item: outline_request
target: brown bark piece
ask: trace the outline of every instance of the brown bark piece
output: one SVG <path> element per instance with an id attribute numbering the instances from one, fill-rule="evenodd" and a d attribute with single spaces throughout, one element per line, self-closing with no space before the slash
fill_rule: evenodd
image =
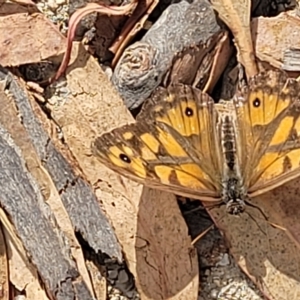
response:
<path id="1" fill-rule="evenodd" d="M 20 65 L 39 62 L 53 56 L 56 56 L 63 53 L 66 48 L 66 39 L 44 15 L 40 13 L 29 14 L 28 12 L 18 13 L 19 5 L 10 3 L 5 3 L 0 8 L 0 64 L 3 66 L 18 66 Z M 2 14 L 5 10 L 6 15 Z"/>
<path id="2" fill-rule="evenodd" d="M 171 67 L 165 75 L 163 81 L 163 86 L 167 87 L 169 84 L 181 83 L 191 85 L 203 91 L 204 92 L 211 93 L 217 82 L 224 70 L 232 54 L 233 50 L 230 43 L 228 32 L 224 31 L 220 31 L 212 37 L 206 44 L 205 48 L 202 46 L 191 46 L 181 52 L 175 57 Z"/>
<path id="3" fill-rule="evenodd" d="M 12 3 L 5 0 L 3 2 L 3 4 L 1 0 L 0 3 L 0 10 L 1 16 L 5 16 L 10 14 L 23 13 L 31 14 L 37 12 L 39 12 L 38 8 L 35 6 L 30 6 L 22 5 L 16 2 L 17 1 L 11 1 L 15 3 Z"/>
<path id="4" fill-rule="evenodd" d="M 48 292 L 55 299 L 73 299 L 77 297 L 81 299 L 92 299 L 91 286 L 87 272 L 78 252 L 79 245 L 74 242 L 75 236 L 68 236 L 70 245 L 66 245 L 61 237 L 62 233 L 56 226 L 56 221 L 48 207 L 44 204 L 42 194 L 49 204 L 53 198 L 59 199 L 59 195 L 50 179 L 49 175 L 40 161 L 49 162 L 49 157 L 56 157 L 51 166 L 63 169 L 65 163 L 55 151 L 53 146 L 33 112 L 30 104 L 27 95 L 11 75 L 1 68 L 0 79 L 6 83 L 6 93 L 2 92 L 0 98 L 2 109 L 0 113 L 0 123 L 6 127 L 1 132 L 0 144 L 2 149 L 0 162 L 4 165 L 0 168 L 4 174 L 3 179 L 4 183 L 1 183 L 1 205 L 9 216 L 16 229 L 17 234 L 21 239 L 27 252 L 45 284 Z M 71 250 L 68 246 L 74 247 L 72 253 L 76 258 L 77 270 L 72 258 L 67 255 Z M 78 271 L 85 277 L 85 283 Z M 73 184 L 72 189 L 76 188 L 77 184 Z M 6 129 L 13 139 L 9 138 Z M 77 192 L 75 199 L 80 198 Z M 64 190 L 68 191 L 66 185 Z M 86 283 L 90 286 L 88 290 Z M 6 97 L 8 92 L 10 96 Z"/>
<path id="5" fill-rule="evenodd" d="M 135 278 L 137 287 L 142 299 L 197 299 L 198 289 L 198 272 L 197 259 L 194 251 L 191 247 L 191 241 L 188 235 L 187 228 L 180 213 L 174 195 L 149 189 L 120 176 L 109 170 L 99 163 L 95 157 L 91 156 L 91 144 L 96 136 L 111 128 L 134 121 L 96 61 L 81 48 L 78 53 L 74 52 L 72 62 L 67 74 L 67 86 L 70 94 L 64 101 L 56 102 L 55 106 L 51 107 L 54 120 L 61 126 L 65 141 L 79 164 L 86 177 L 95 187 L 98 198 L 111 221 L 125 254 L 129 268 Z"/>
<path id="6" fill-rule="evenodd" d="M 63 153 L 72 164 L 71 166 L 54 145 L 42 126 L 38 117 L 43 120 L 43 126 L 47 125 L 44 114 L 34 102 L 30 102 L 33 105 L 35 114 L 32 112 L 30 103 L 23 100 L 28 96 L 12 81 L 10 91 L 15 97 L 19 113 L 22 117 L 22 122 L 28 133 L 31 141 L 39 158 L 43 163 L 41 169 L 45 168 L 50 174 L 55 187 L 60 194 L 61 199 L 68 214 L 73 224 L 73 227 L 81 233 L 89 244 L 96 252 L 101 251 L 111 257 L 114 257 L 121 261 L 121 256 L 120 248 L 117 242 L 110 225 L 101 211 L 91 188 L 78 174 L 76 163 L 70 156 L 66 150 L 62 149 Z M 49 197 L 50 193 L 44 186 L 44 194 Z M 6 116 L 7 120 L 7 124 L 11 124 L 10 119 Z M 21 139 L 22 135 L 20 128 L 18 133 Z M 35 177 L 42 177 L 42 173 Z M 27 162 L 30 167 L 32 164 Z"/>
<path id="7" fill-rule="evenodd" d="M 94 24 L 96 30 L 94 34 L 94 38 L 91 42 L 90 52 L 93 51 L 94 55 L 98 57 L 100 62 L 107 62 L 107 61 L 111 62 L 114 54 L 109 50 L 109 48 L 117 38 L 119 33 L 123 26 L 124 20 L 128 16 L 116 16 L 100 14 L 97 14 Z M 88 17 L 91 15 L 87 16 Z"/>
<path id="8" fill-rule="evenodd" d="M 252 20 L 251 24 L 252 34 L 256 55 L 260 60 L 268 63 L 277 68 L 282 68 L 283 66 L 285 51 L 292 48 L 300 48 L 300 39 L 298 38 L 300 35 L 300 21 L 299 17 L 293 16 L 292 13 L 283 13 L 273 18 L 260 17 Z M 298 65 L 298 70 L 293 69 L 292 71 L 299 71 L 300 69 Z M 288 65 L 288 61 L 285 61 L 285 65 Z M 285 70 L 289 70 L 288 66 Z"/>
<path id="9" fill-rule="evenodd" d="M 225 212 L 225 208 L 213 209 L 209 211 L 219 229 L 223 231 L 228 242 L 231 252 L 240 266 L 244 271 L 256 284 L 268 299 L 275 300 L 300 299 L 300 260 L 299 249 L 300 227 L 298 226 L 299 206 L 299 178 L 287 184 L 261 196 L 251 199 L 251 203 L 260 208 L 268 218 L 268 222 L 257 208 L 247 206 L 246 211 L 238 218 Z"/>

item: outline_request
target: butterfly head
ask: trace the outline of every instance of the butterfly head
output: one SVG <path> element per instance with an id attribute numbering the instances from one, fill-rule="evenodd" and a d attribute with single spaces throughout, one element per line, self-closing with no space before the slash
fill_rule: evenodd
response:
<path id="1" fill-rule="evenodd" d="M 226 209 L 228 213 L 234 215 L 238 215 L 244 212 L 248 196 L 247 195 L 244 191 L 239 184 L 240 181 L 236 178 L 235 177 L 231 177 L 226 180 L 224 180 L 223 185 L 222 200 L 226 205 Z"/>
<path id="2" fill-rule="evenodd" d="M 241 199 L 230 199 L 226 204 L 226 210 L 229 214 L 234 215 L 239 215 L 245 211 L 245 201 Z"/>

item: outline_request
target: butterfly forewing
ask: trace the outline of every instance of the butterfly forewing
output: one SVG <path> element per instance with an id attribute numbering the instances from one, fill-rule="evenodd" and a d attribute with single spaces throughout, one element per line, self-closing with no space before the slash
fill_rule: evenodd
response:
<path id="1" fill-rule="evenodd" d="M 150 114 L 150 123 L 155 119 L 155 124 L 159 127 L 163 126 L 162 130 L 167 131 L 179 141 L 186 151 L 187 155 L 191 156 L 194 162 L 200 165 L 204 172 L 210 177 L 211 181 L 215 182 L 220 169 L 220 163 L 219 150 L 215 142 L 216 132 L 216 112 L 213 100 L 207 95 L 196 89 L 182 85 L 170 86 L 167 90 L 159 88 L 152 100 L 151 107 L 145 106 L 145 115 Z M 141 119 L 145 118 L 142 113 Z"/>
<path id="2" fill-rule="evenodd" d="M 234 189 L 234 199 L 248 192 L 249 196 L 255 196 L 278 186 L 300 175 L 300 103 L 299 99 L 300 85 L 296 80 L 287 80 L 286 74 L 279 71 L 270 71 L 258 75 L 251 79 L 247 88 L 237 93 L 232 101 L 216 105 L 209 96 L 194 88 L 183 85 L 171 86 L 167 89 L 159 88 L 147 102 L 134 124 L 127 125 L 97 138 L 94 144 L 94 152 L 100 161 L 119 173 L 150 186 L 170 191 L 182 195 L 203 200 L 214 200 L 224 196 L 229 187 Z M 238 183 L 233 186 L 236 179 Z"/>
<path id="3" fill-rule="evenodd" d="M 196 198 L 209 199 L 217 197 L 220 183 L 216 181 L 218 166 L 218 150 L 214 144 L 215 116 L 213 101 L 210 97 L 193 88 L 181 85 L 177 85 L 165 89 L 159 88 L 152 98 L 147 103 L 138 117 L 137 122 L 112 131 L 97 138 L 94 144 L 94 152 L 103 163 L 119 173 L 146 184 L 157 188 L 166 189 L 175 193 Z"/>
<path id="4" fill-rule="evenodd" d="M 241 167 L 245 184 L 249 191 L 250 195 L 256 195 L 264 192 L 282 184 L 287 181 L 299 175 L 300 149 L 299 144 L 300 124 L 299 120 L 300 112 L 300 108 L 299 97 L 300 87 L 298 82 L 294 80 L 287 80 L 285 73 L 278 71 L 271 71 L 257 75 L 251 80 L 248 89 L 237 95 L 234 99 L 238 120 L 239 133 L 241 137 L 240 145 L 242 156 L 242 162 Z"/>

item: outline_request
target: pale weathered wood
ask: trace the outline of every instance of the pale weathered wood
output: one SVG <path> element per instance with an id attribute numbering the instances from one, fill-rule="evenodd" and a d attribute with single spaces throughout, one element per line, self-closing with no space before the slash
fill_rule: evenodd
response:
<path id="1" fill-rule="evenodd" d="M 201 56 L 198 55 L 198 59 L 193 66 L 190 65 L 190 74 L 183 75 L 181 80 L 180 75 L 173 74 L 171 82 L 176 75 L 179 77 L 176 81 L 185 82 L 192 81 L 197 74 L 198 69 L 203 72 L 200 86 L 204 87 L 210 78 L 214 80 L 209 83 L 213 86 L 216 82 L 224 65 L 220 63 L 217 70 L 213 76 L 206 76 L 210 74 L 210 68 L 207 68 L 207 55 L 213 60 L 212 49 L 217 47 L 218 39 L 226 32 L 217 20 L 212 6 L 208 0 L 196 0 L 189 3 L 186 1 L 182 1 L 174 3 L 167 7 L 159 18 L 155 23 L 146 33 L 141 40 L 129 46 L 123 53 L 117 64 L 112 77 L 112 81 L 129 109 L 137 108 L 140 105 L 149 97 L 156 87 L 161 84 L 163 77 L 170 69 L 177 55 L 185 49 L 197 45 L 201 51 Z M 228 60 L 228 55 L 224 60 Z"/>
<path id="2" fill-rule="evenodd" d="M 268 17 L 262 17 L 254 18 L 251 22 L 252 40 L 254 41 L 255 49 L 255 54 L 258 59 L 267 63 L 276 68 L 283 68 L 288 71 L 299 71 L 299 65 L 297 64 L 291 67 L 292 60 L 288 61 L 292 58 L 293 51 L 288 51 L 288 49 L 300 49 L 300 40 L 294 37 L 300 36 L 300 21 L 298 17 L 294 16 L 294 11 L 279 14 L 278 16 L 270 18 Z M 292 59 L 295 60 L 296 56 Z"/>

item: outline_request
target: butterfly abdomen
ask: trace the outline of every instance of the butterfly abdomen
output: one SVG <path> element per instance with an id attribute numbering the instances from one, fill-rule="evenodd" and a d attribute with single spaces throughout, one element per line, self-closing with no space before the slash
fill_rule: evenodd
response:
<path id="1" fill-rule="evenodd" d="M 244 202 L 246 195 L 242 187 L 243 186 L 239 163 L 237 158 L 236 135 L 234 123 L 232 115 L 226 113 L 221 116 L 220 125 L 220 129 L 221 149 L 223 157 L 222 184 L 222 189 L 221 194 L 222 199 L 226 204 L 228 212 L 232 214 L 239 214 L 244 211 L 245 206 L 245 202 Z"/>
<path id="2" fill-rule="evenodd" d="M 234 171 L 234 170 L 236 166 L 236 145 L 235 134 L 233 124 L 230 117 L 227 115 L 222 119 L 221 126 L 221 142 L 222 152 L 225 159 L 224 162 L 229 170 Z"/>

